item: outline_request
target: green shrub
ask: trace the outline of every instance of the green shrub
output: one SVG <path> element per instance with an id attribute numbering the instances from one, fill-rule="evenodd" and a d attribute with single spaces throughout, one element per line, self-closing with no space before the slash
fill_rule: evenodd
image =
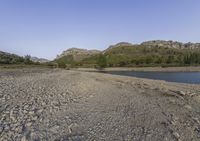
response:
<path id="1" fill-rule="evenodd" d="M 61 68 L 66 68 L 66 66 L 65 62 L 61 62 L 63 61 L 59 62 L 58 63 L 58 67 Z"/>
<path id="2" fill-rule="evenodd" d="M 98 64 L 99 67 L 101 68 L 105 68 L 107 65 L 107 61 L 106 56 L 102 55 L 99 55 Z"/>

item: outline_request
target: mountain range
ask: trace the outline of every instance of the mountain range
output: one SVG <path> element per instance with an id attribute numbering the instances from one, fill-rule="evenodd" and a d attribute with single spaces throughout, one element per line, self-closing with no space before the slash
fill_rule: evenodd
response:
<path id="1" fill-rule="evenodd" d="M 174 41 L 154 40 L 152 41 L 147 41 L 140 44 L 134 44 L 126 42 L 121 42 L 110 46 L 106 49 L 102 51 L 97 51 L 74 48 L 71 48 L 65 51 L 55 59 L 55 62 L 60 63 L 70 64 L 74 66 L 86 66 L 93 67 L 97 65 L 100 57 L 104 57 L 106 61 L 106 66 L 111 67 L 135 66 L 140 65 L 144 66 L 149 65 L 181 65 L 200 64 L 200 43 L 183 43 Z"/>
<path id="2" fill-rule="evenodd" d="M 187 43 L 183 43 L 175 41 L 155 40 L 150 41 L 143 42 L 140 44 L 134 44 L 126 42 L 121 42 L 114 45 L 111 45 L 106 49 L 102 51 L 96 50 L 90 50 L 78 48 L 71 48 L 67 50 L 62 52 L 62 54 L 58 55 L 57 55 L 56 59 L 57 59 L 61 58 L 65 56 L 72 55 L 76 58 L 76 57 L 84 55 L 82 56 L 85 56 L 90 57 L 92 55 L 100 53 L 106 53 L 108 51 L 114 49 L 112 48 L 123 47 L 134 47 L 138 46 L 155 47 L 161 47 L 177 49 L 199 49 L 200 47 L 200 43 L 190 43 L 192 42 Z M 79 57 L 81 58 L 77 60 L 80 60 L 82 57 Z M 83 57 L 84 58 L 86 57 Z"/>
<path id="3" fill-rule="evenodd" d="M 56 63 L 69 64 L 75 66 L 81 66 L 79 67 L 86 66 L 93 67 L 99 64 L 99 60 L 106 60 L 106 66 L 111 67 L 126 66 L 149 65 L 173 64 L 178 65 L 183 65 L 200 64 L 200 43 L 183 43 L 175 41 L 154 40 L 152 41 L 147 41 L 140 44 L 134 44 L 126 42 L 121 42 L 110 46 L 106 49 L 102 51 L 96 50 L 91 50 L 76 48 L 70 48 L 64 51 L 59 55 L 51 62 Z M 12 63 L 10 64 L 23 62 L 24 57 L 19 56 L 17 55 L 4 52 L 0 52 L 0 64 Z M 49 62 L 49 60 L 41 58 L 34 57 L 30 57 L 31 62 L 37 62 L 44 63 Z M 104 59 L 99 59 L 103 57 Z"/>

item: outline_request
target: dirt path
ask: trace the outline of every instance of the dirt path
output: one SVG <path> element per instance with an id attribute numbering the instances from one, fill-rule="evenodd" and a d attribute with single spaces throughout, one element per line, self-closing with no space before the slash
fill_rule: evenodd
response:
<path id="1" fill-rule="evenodd" d="M 106 74 L 61 70 L 14 70 L 10 71 L 0 70 L 0 140 L 10 140 L 23 141 L 30 140 L 37 141 L 42 140 L 71 141 L 81 141 L 90 140 L 103 141 L 120 140 L 125 141 L 142 140 L 147 141 L 151 140 L 176 141 L 200 140 L 200 89 L 199 85 L 190 85 L 164 82 L 151 80 L 117 76 Z"/>

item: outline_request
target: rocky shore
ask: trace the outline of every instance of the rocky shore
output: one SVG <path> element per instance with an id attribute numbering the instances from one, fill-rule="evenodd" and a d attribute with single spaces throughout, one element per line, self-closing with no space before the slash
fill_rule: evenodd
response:
<path id="1" fill-rule="evenodd" d="M 186 141 L 191 140 L 196 141 L 200 140 L 200 85 L 182 84 L 168 82 L 156 80 L 143 79 L 131 77 L 119 76 L 90 72 L 86 72 L 70 70 L 50 69 L 12 69 L 10 70 L 0 69 L 0 140 L 5 141 L 50 141 L 94 141 L 109 141 L 113 140 L 132 141 L 142 140 L 147 141 L 151 140 L 156 141 Z"/>
<path id="2" fill-rule="evenodd" d="M 73 70 L 88 71 L 94 71 L 92 72 L 99 71 L 147 71 L 162 72 L 200 72 L 200 66 L 191 66 L 187 67 L 120 67 L 106 68 L 101 70 L 93 68 L 79 68 Z"/>

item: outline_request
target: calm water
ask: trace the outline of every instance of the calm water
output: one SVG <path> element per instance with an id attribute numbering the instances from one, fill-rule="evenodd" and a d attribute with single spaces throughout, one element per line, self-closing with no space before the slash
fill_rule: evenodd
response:
<path id="1" fill-rule="evenodd" d="M 144 72 L 128 71 L 109 71 L 111 72 L 106 72 L 108 73 L 118 75 L 132 76 L 136 77 L 145 78 L 161 80 L 163 80 L 171 82 L 187 83 L 196 84 L 200 84 L 200 72 Z"/>

